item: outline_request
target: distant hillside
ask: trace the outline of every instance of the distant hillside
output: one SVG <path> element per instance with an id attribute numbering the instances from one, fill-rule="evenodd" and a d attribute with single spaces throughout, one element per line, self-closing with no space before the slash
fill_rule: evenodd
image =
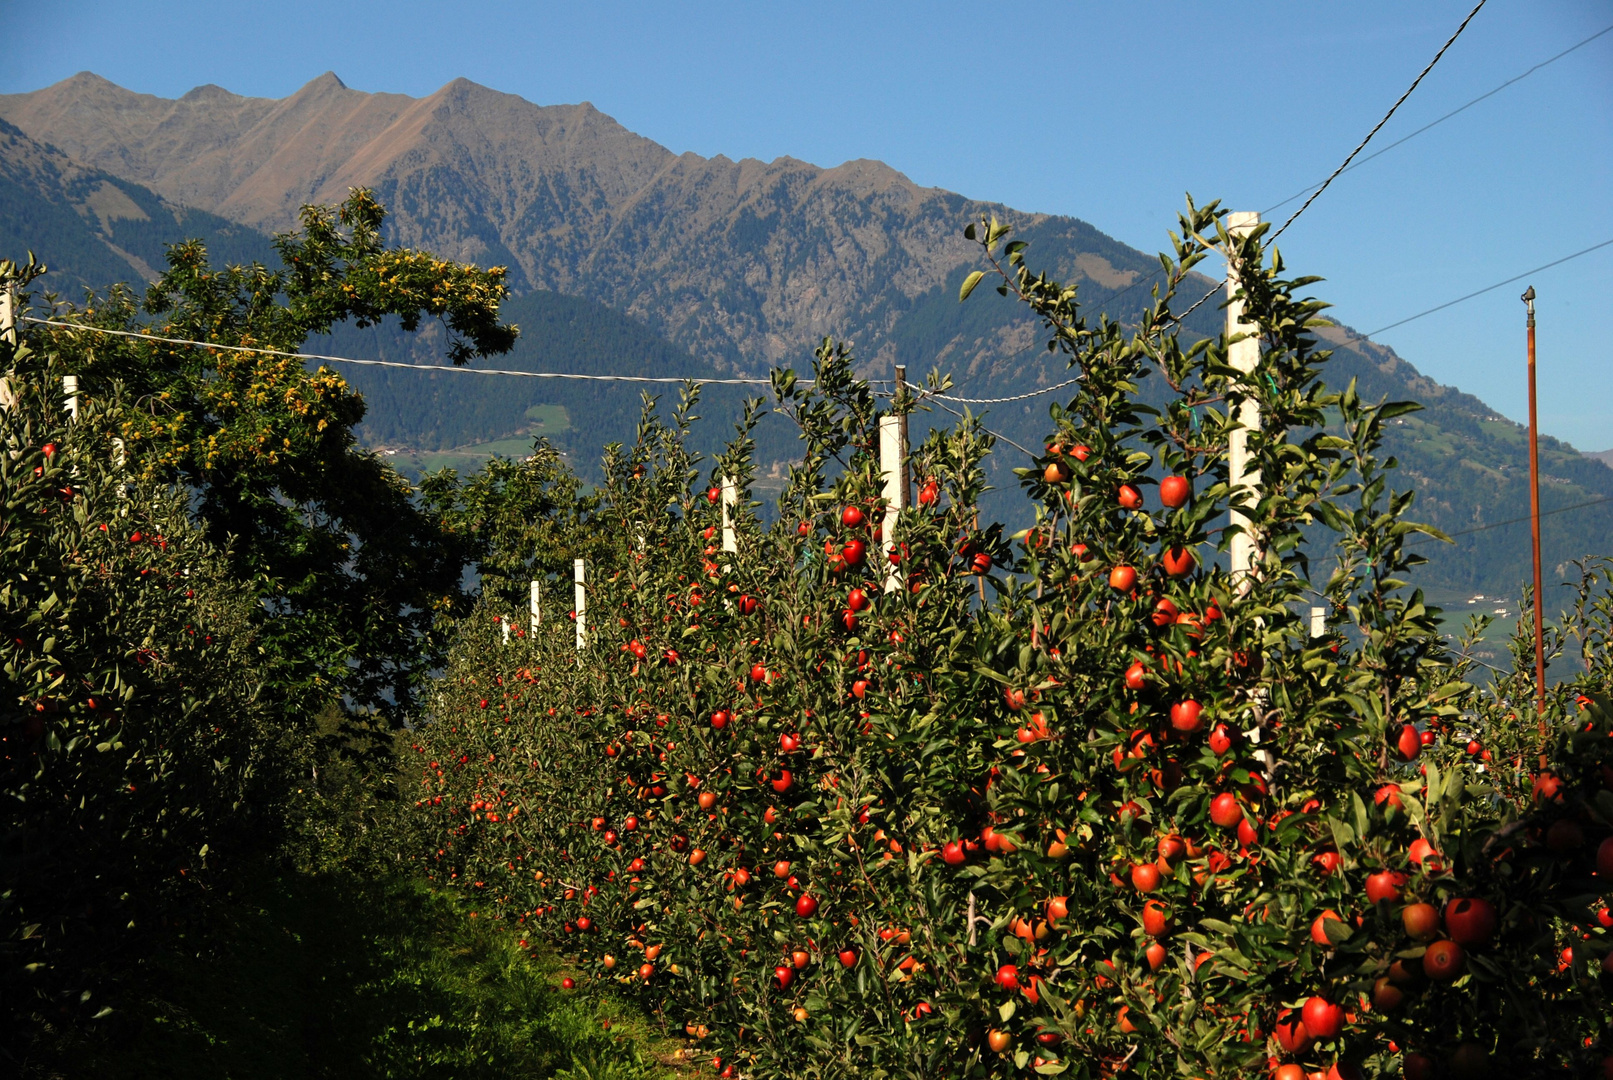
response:
<path id="1" fill-rule="evenodd" d="M 891 363 L 904 361 L 916 378 L 935 366 L 953 374 L 964 397 L 1010 397 L 1062 380 L 1067 373 L 1040 350 L 1037 328 L 1014 304 L 988 293 L 959 306 L 955 292 L 976 255 L 960 232 L 970 217 L 993 212 L 1014 222 L 1034 264 L 1079 284 L 1087 307 L 1125 321 L 1142 306 L 1156 261 L 1074 218 L 1021 212 L 915 184 L 880 162 L 857 161 L 826 169 L 786 157 L 770 162 L 676 155 L 584 104 L 541 106 L 458 79 L 425 99 L 354 91 L 327 73 L 284 100 L 245 98 L 209 85 L 174 101 L 133 93 L 87 72 L 34 93 L 0 96 L 0 116 L 100 176 L 109 175 L 259 230 L 287 228 L 305 201 L 336 202 L 354 185 L 372 186 L 389 207 L 392 239 L 457 258 L 510 266 L 523 302 L 510 310 L 530 331 L 509 363 L 578 371 L 609 370 L 625 356 L 635 372 L 762 372 L 773 363 L 805 367 L 813 344 L 825 334 L 853 341 L 869 375 L 888 377 Z M 1417 515 L 1463 537 L 1422 579 L 1446 593 L 1512 594 L 1527 572 L 1527 461 L 1522 430 L 1471 396 L 1427 379 L 1390 350 L 1341 330 L 1326 335 L 1337 349 L 1328 380 L 1339 387 L 1354 377 L 1369 398 L 1419 399 L 1428 408 L 1394 426 L 1390 445 L 1419 496 Z M 639 390 L 616 386 L 350 370 L 372 408 L 366 438 L 417 449 L 486 444 L 536 428 L 544 404 L 566 408 L 566 441 L 588 462 L 604 438 L 625 438 Z M 1613 470 L 1549 438 L 1543 446 L 1543 503 L 1549 513 L 1544 530 L 1549 567 L 1607 546 L 1613 519 Z M 1036 446 L 1045 430 L 1049 398 L 983 407 L 992 426 L 1025 446 Z M 96 212 L 83 194 L 62 200 L 82 225 L 72 241 L 93 252 L 96 236 L 150 261 L 121 241 L 130 218 Z M 337 338 L 356 353 L 436 360 L 431 343 L 384 332 Z M 763 459 L 777 462 L 794 452 L 783 425 L 764 433 Z M 1196 334 L 1216 334 L 1223 316 L 1207 303 L 1186 324 Z M 992 463 L 995 483 L 1010 487 L 1018 453 L 1005 447 Z M 733 410 L 740 393 L 712 391 L 704 413 L 715 418 Z"/>
<path id="2" fill-rule="evenodd" d="M 828 170 L 786 157 L 769 163 L 674 154 L 586 105 L 542 106 L 459 79 L 426 99 L 353 91 L 327 72 L 284 100 L 244 98 L 210 85 L 171 100 L 133 93 L 86 72 L 38 92 L 0 96 L 0 115 L 79 161 L 150 187 L 164 196 L 268 231 L 290 228 L 304 202 L 338 202 L 353 185 L 371 186 L 392 211 L 391 230 L 396 240 L 461 259 L 511 266 L 516 287 L 587 296 L 642 318 L 687 350 L 756 372 L 777 361 L 797 362 L 826 333 L 854 337 L 865 360 L 890 362 L 889 329 L 974 256 L 960 226 L 978 212 L 1009 210 L 918 185 L 882 163 L 858 160 Z M 1015 214 L 1016 221 L 1075 256 L 1066 271 L 1109 293 L 1155 267 L 1154 261 L 1072 218 Z"/>
<path id="3" fill-rule="evenodd" d="M 102 288 L 115 281 L 145 282 L 154 279 L 165 265 L 165 244 L 187 238 L 205 239 L 216 260 L 224 264 L 274 260 L 273 248 L 265 235 L 213 214 L 171 204 L 147 188 L 101 171 L 80 165 L 54 147 L 37 142 L 12 125 L 0 120 L 0 252 L 12 259 L 24 258 L 29 250 L 50 267 L 41 287 L 75 300 L 85 287 Z"/>
<path id="4" fill-rule="evenodd" d="M 392 323 L 365 330 L 342 328 L 326 339 L 310 341 L 308 350 L 357 357 L 381 357 L 444 366 L 440 374 L 351 365 L 334 365 L 367 403 L 361 435 L 370 446 L 408 451 L 397 464 L 470 464 L 441 452 L 497 444 L 493 449 L 510 456 L 528 452 L 531 438 L 542 434 L 566 452 L 572 466 L 587 477 L 597 476 L 601 448 L 608 442 L 631 442 L 646 390 L 661 401 L 664 413 L 679 399 L 679 384 L 643 385 L 472 374 L 446 369 L 438 328 L 428 323 L 420 335 L 406 336 Z M 541 291 L 514 298 L 503 307 L 504 316 L 521 327 L 521 336 L 510 354 L 472 363 L 469 367 L 524 371 L 700 378 L 717 374 L 710 365 L 677 348 L 641 322 L 590 300 Z M 714 450 L 733 434 L 724 418 L 736 412 L 743 397 L 765 391 L 765 387 L 708 386 L 699 412 L 715 421 L 698 426 L 695 443 L 704 451 Z M 764 453 L 770 461 L 793 454 L 793 435 L 778 417 L 763 424 Z M 555 409 L 563 410 L 565 424 L 557 429 Z"/>

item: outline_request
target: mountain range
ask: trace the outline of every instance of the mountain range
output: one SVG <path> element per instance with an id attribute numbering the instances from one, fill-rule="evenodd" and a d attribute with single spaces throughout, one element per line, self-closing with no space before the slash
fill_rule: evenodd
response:
<path id="1" fill-rule="evenodd" d="M 459 79 L 426 98 L 354 91 L 328 72 L 285 99 L 249 98 L 204 85 L 175 100 L 131 92 L 87 72 L 34 92 L 0 96 L 0 250 L 12 258 L 29 245 L 58 270 L 49 279 L 58 290 L 151 277 L 165 241 L 199 235 L 221 261 L 273 258 L 266 234 L 293 227 L 301 204 L 339 202 L 353 185 L 371 187 L 390 210 L 389 239 L 459 259 L 508 266 L 517 296 L 509 309 L 526 330 L 514 354 L 483 366 L 600 373 L 761 374 L 774 364 L 802 366 L 825 334 L 852 341 L 870 377 L 888 377 L 892 363 L 906 363 L 912 378 L 936 367 L 953 375 L 961 395 L 989 399 L 1025 393 L 1067 377 L 1040 348 L 1036 324 L 1013 304 L 990 294 L 958 305 L 957 287 L 978 256 L 961 229 L 984 212 L 1012 221 L 1034 264 L 1078 284 L 1087 307 L 1124 321 L 1142 308 L 1157 261 L 1073 217 L 1029 213 L 916 184 L 880 161 L 853 161 L 828 169 L 786 157 L 769 162 L 673 153 L 585 104 L 542 106 Z M 1364 395 L 1421 400 L 1427 409 L 1396 424 L 1390 439 L 1404 478 L 1420 492 L 1415 514 L 1463 537 L 1423 576 L 1442 593 L 1513 594 L 1526 570 L 1528 494 L 1524 432 L 1474 397 L 1431 381 L 1391 351 L 1341 327 L 1324 333 L 1336 350 L 1328 381 L 1358 380 Z M 343 371 L 371 406 L 363 434 L 372 444 L 414 453 L 489 444 L 545 427 L 582 462 L 607 439 L 628 438 L 638 396 L 632 389 L 358 369 Z M 1613 533 L 1613 466 L 1546 438 L 1543 453 L 1545 534 L 1549 567 L 1562 571 Z M 325 346 L 415 362 L 440 362 L 440 342 L 383 329 L 339 332 Z M 1045 398 L 985 406 L 988 424 L 1015 442 L 1034 447 L 1047 426 Z M 780 462 L 792 452 L 790 433 L 777 421 L 758 438 L 764 462 Z M 1185 324 L 1197 334 L 1215 334 L 1223 316 L 1208 303 Z M 1019 454 L 1005 446 L 994 464 L 997 483 L 1011 487 Z M 706 415 L 730 413 L 740 394 L 712 389 Z"/>

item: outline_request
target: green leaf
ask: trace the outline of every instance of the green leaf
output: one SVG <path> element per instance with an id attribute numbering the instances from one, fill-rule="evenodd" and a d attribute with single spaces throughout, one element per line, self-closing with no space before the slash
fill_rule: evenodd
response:
<path id="1" fill-rule="evenodd" d="M 964 280 L 960 288 L 959 297 L 960 302 L 966 300 L 985 275 L 984 271 L 977 270 L 970 273 Z"/>

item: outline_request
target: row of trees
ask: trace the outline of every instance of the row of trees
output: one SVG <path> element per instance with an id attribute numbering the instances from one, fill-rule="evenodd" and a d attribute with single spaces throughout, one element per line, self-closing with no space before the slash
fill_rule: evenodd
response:
<path id="1" fill-rule="evenodd" d="M 588 646 L 579 654 L 565 618 L 524 633 L 525 582 L 534 536 L 511 531 L 477 613 L 462 624 L 401 772 L 418 866 L 534 946 L 551 941 L 572 956 L 584 982 L 631 987 L 700 1046 L 719 1076 L 1233 1076 L 1582 1074 L 1608 1065 L 1613 798 L 1607 565 L 1593 564 L 1555 648 L 1578 646 L 1584 671 L 1552 691 L 1545 716 L 1518 715 L 1533 687 L 1513 672 L 1483 684 L 1405 578 L 1421 528 L 1379 451 L 1384 423 L 1413 408 L 1327 388 L 1313 332 L 1324 310 L 1253 236 L 1229 236 L 1214 206 L 1187 213 L 1157 300 L 1135 328 L 1084 321 L 1074 289 L 1033 271 L 997 222 L 973 227 L 991 281 L 1025 303 L 1082 379 L 1072 399 L 1053 408 L 1046 452 L 1020 474 L 1036 523 L 1012 537 L 976 516 L 990 434 L 971 419 L 929 436 L 910 458 L 918 498 L 898 515 L 894 547 L 880 545 L 879 402 L 841 347 L 824 344 L 810 386 L 777 372 L 772 405 L 799 423 L 804 449 L 770 526 L 749 499 L 752 403 L 726 453 L 703 472 L 684 445 L 699 399 L 692 390 L 665 424 L 648 408 L 635 446 L 609 448 L 595 500 L 563 520 L 545 507 L 577 504 L 551 459 L 497 466 L 506 501 L 483 520 L 546 521 L 548 545 L 590 548 Z M 1227 365 L 1227 339 L 1187 340 L 1171 315 L 1176 285 L 1213 249 L 1234 260 L 1263 353 L 1256 376 Z M 1252 399 L 1263 422 L 1248 438 L 1261 481 L 1258 501 L 1230 484 L 1225 450 L 1240 404 Z M 1241 580 L 1222 569 L 1232 507 L 1247 515 L 1260 559 Z M 739 482 L 739 552 L 721 550 L 719 477 Z M 1163 408 L 1139 400 L 1145 379 L 1168 386 Z M 1327 634 L 1311 636 L 1311 606 L 1327 609 Z M 524 628 L 502 646 L 500 618 Z"/>
<path id="2" fill-rule="evenodd" d="M 228 867 L 339 818 L 317 803 L 321 765 L 366 752 L 381 759 L 443 649 L 449 620 L 469 607 L 460 580 L 468 549 L 391 469 L 357 446 L 352 432 L 364 408 L 339 377 L 284 356 L 187 347 L 24 322 L 0 341 L 5 407 L 0 409 L 0 560 L 0 688 L 0 1052 L 20 1056 L 39 1031 L 109 1014 L 109 991 Z M 40 265 L 0 263 L 0 287 L 15 293 L 21 311 L 96 328 L 290 352 L 339 321 L 440 318 L 451 332 L 455 359 L 507 349 L 517 330 L 498 321 L 503 272 L 459 265 L 381 243 L 382 208 L 365 192 L 356 192 L 341 208 L 305 210 L 301 230 L 277 238 L 283 268 L 211 267 L 200 243 L 174 246 L 167 271 L 142 296 L 122 287 L 73 305 L 49 296 L 28 307 Z M 64 375 L 77 377 L 76 419 L 66 412 Z"/>
<path id="3" fill-rule="evenodd" d="M 588 492 L 546 446 L 468 478 L 440 473 L 415 490 L 354 441 L 363 405 L 336 376 L 289 358 L 42 327 L 0 345 L 12 403 L 0 412 L 5 696 L 0 702 L 0 990 L 17 1032 L 105 1010 L 107 978 L 156 945 L 174 912 L 243 856 L 293 845 L 412 866 L 527 942 L 559 944 L 588 985 L 626 986 L 687 1033 L 721 1075 L 1248 1075 L 1482 1073 L 1604 1067 L 1612 812 L 1608 566 L 1593 564 L 1552 649 L 1578 648 L 1584 673 L 1554 692 L 1544 718 L 1514 715 L 1531 694 L 1526 663 L 1481 687 L 1404 577 L 1422 535 L 1378 450 L 1384 423 L 1410 408 L 1327 389 L 1312 332 L 1323 310 L 1253 236 L 1229 237 L 1215 207 L 1189 209 L 1156 299 L 1135 327 L 1085 321 L 1074 290 L 1032 270 L 997 222 L 974 227 L 986 278 L 1025 303 L 1082 381 L 1053 412 L 1046 453 L 1021 472 L 1031 527 L 1013 535 L 978 518 L 991 434 L 972 419 L 930 433 L 910 457 L 916 497 L 883 547 L 878 416 L 926 407 L 921 394 L 883 401 L 856 377 L 848 350 L 825 343 L 808 384 L 775 372 L 771 405 L 800 427 L 803 452 L 770 524 L 750 497 L 758 401 L 748 405 L 726 452 L 704 469 L 688 446 L 700 399 L 693 387 L 664 421 L 649 403 L 635 444 L 606 448 L 602 485 Z M 54 308 L 68 322 L 286 352 L 342 321 L 443 319 L 459 359 L 509 348 L 501 274 L 383 245 L 381 207 L 362 191 L 277 241 L 284 267 L 211 268 L 199 244 L 178 245 L 157 284 Z M 1189 340 L 1172 316 L 1176 285 L 1213 249 L 1236 261 L 1264 356 L 1258 378 L 1229 367 L 1226 339 Z M 588 647 L 552 609 L 537 635 L 525 631 L 526 586 L 581 556 L 591 565 Z M 1249 441 L 1262 480 L 1258 502 L 1230 485 L 1224 450 L 1241 402 L 1255 399 L 1264 419 Z M 1220 568 L 1234 505 L 1250 520 L 1261 563 L 1243 580 Z M 718 476 L 740 484 L 738 553 L 721 549 Z M 58 387 L 77 375 L 81 410 L 70 422 Z M 24 290 L 37 268 L 3 265 L 5 280 Z M 1311 637 L 1306 610 L 1327 608 L 1328 634 Z M 477 571 L 479 602 L 462 588 L 463 567 Z"/>

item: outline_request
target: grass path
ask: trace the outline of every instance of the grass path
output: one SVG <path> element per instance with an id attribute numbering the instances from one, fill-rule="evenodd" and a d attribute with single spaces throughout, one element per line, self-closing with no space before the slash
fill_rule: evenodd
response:
<path id="1" fill-rule="evenodd" d="M 672 1076 L 675 1046 L 630 1009 L 559 990 L 559 963 L 526 958 L 513 941 L 415 882 L 367 881 L 351 875 L 308 876 L 263 872 L 243 880 L 236 892 L 196 912 L 167 953 L 149 962 L 122 995 L 125 1006 L 94 1040 L 68 1048 L 57 1065 L 34 1074 L 40 1077 L 241 1080 L 431 1078 L 444 1080 L 557 1076 L 569 1080 L 644 1080 Z"/>

